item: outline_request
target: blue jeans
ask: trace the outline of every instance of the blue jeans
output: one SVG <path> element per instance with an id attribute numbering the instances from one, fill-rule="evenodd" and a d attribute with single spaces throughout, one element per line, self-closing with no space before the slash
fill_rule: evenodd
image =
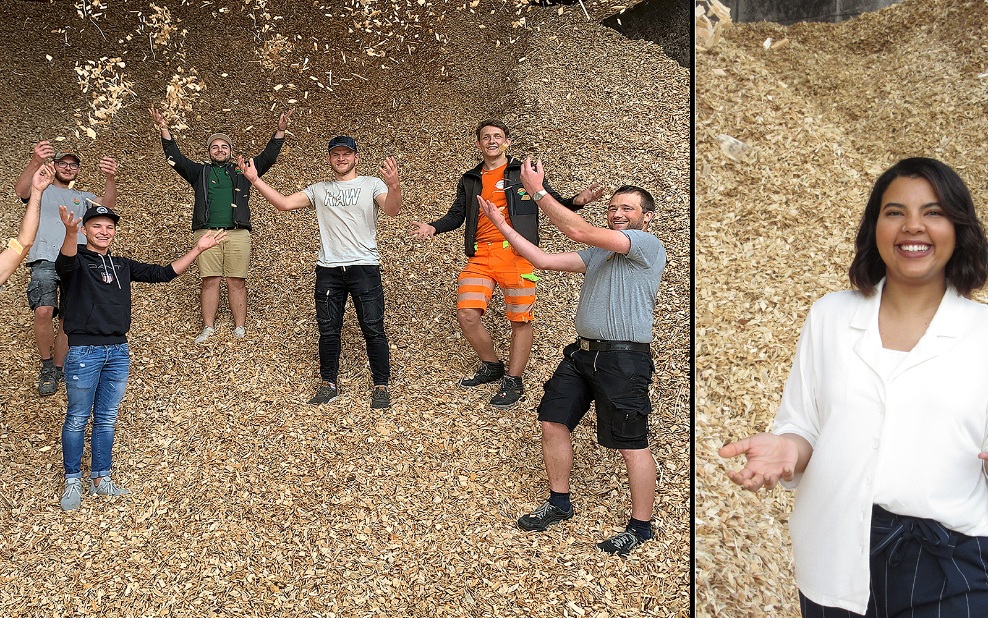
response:
<path id="1" fill-rule="evenodd" d="M 315 287 L 316 317 L 320 334 L 319 341 L 320 374 L 322 380 L 336 383 L 338 376 L 343 316 L 347 297 L 352 297 L 356 316 L 365 341 L 374 385 L 387 385 L 390 378 L 390 359 L 389 346 L 384 327 L 384 295 L 379 265 L 359 265 L 353 266 L 329 268 L 317 266 Z"/>
<path id="2" fill-rule="evenodd" d="M 64 367 L 68 406 L 62 432 L 63 464 L 66 478 L 81 478 L 81 463 L 86 425 L 91 414 L 93 418 L 91 442 L 91 478 L 101 478 L 109 475 L 112 467 L 112 451 L 115 424 L 119 405 L 123 397 L 129 374 L 130 361 L 128 345 L 124 343 L 104 346 L 70 346 Z"/>

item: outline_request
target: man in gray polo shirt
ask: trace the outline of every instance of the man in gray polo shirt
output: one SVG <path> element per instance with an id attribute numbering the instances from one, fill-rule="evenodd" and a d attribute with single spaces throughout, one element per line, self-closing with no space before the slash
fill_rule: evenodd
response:
<path id="1" fill-rule="evenodd" d="M 59 277 L 53 266 L 64 238 L 64 228 L 59 216 L 59 206 L 64 205 L 69 211 L 80 217 L 94 202 L 114 209 L 116 196 L 115 175 L 118 167 L 111 157 L 103 157 L 97 164 L 105 179 L 103 198 L 76 188 L 77 178 L 81 169 L 81 158 L 73 152 L 56 152 L 50 141 L 42 140 L 34 146 L 31 158 L 15 184 L 15 192 L 26 204 L 31 196 L 33 176 L 51 157 L 55 173 L 53 182 L 44 192 L 41 199 L 40 221 L 34 245 L 30 249 L 25 263 L 31 270 L 27 293 L 29 306 L 34 314 L 34 335 L 42 366 L 38 380 L 38 394 L 44 396 L 55 394 L 63 377 L 63 367 L 68 348 L 67 339 L 60 326 L 56 332 L 52 319 L 59 316 Z M 85 237 L 80 234 L 79 243 L 85 243 Z"/>
<path id="2" fill-rule="evenodd" d="M 633 509 L 625 531 L 597 544 L 602 551 L 623 556 L 653 536 L 651 521 L 655 499 L 656 467 L 647 440 L 647 418 L 652 406 L 647 393 L 654 369 L 650 354 L 653 318 L 661 276 L 666 262 L 665 251 L 659 239 L 646 231 L 655 211 L 654 200 L 646 190 L 629 184 L 616 189 L 607 210 L 607 229 L 593 226 L 543 191 L 544 172 L 540 162 L 525 159 L 520 175 L 529 195 L 538 196 L 538 205 L 568 238 L 592 246 L 577 252 L 548 254 L 523 238 L 506 223 L 503 215 L 491 202 L 478 198 L 485 213 L 519 254 L 541 269 L 585 273 L 575 323 L 578 340 L 563 349 L 563 359 L 545 386 L 538 413 L 542 431 L 543 453 L 551 494 L 545 503 L 517 521 L 524 530 L 541 531 L 574 515 L 569 483 L 573 460 L 571 434 L 594 401 L 596 405 L 597 440 L 603 447 L 619 450 L 627 466 Z"/>

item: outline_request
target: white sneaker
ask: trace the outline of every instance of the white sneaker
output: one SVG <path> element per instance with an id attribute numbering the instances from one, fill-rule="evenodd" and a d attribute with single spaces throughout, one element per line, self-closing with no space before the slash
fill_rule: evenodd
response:
<path id="1" fill-rule="evenodd" d="M 215 331 L 214 327 L 205 326 L 199 335 L 195 338 L 194 343 L 200 344 L 206 341 Z"/>
<path id="2" fill-rule="evenodd" d="M 233 330 L 233 334 L 235 338 L 240 339 L 244 338 L 246 335 L 246 328 L 243 326 L 238 326 Z"/>

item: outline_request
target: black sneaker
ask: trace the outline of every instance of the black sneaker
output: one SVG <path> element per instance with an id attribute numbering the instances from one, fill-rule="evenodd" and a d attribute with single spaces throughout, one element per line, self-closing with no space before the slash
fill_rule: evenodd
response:
<path id="1" fill-rule="evenodd" d="M 58 386 L 58 379 L 57 370 L 53 367 L 42 367 L 38 379 L 38 384 L 37 388 L 39 396 L 49 396 L 56 393 Z"/>
<path id="2" fill-rule="evenodd" d="M 504 376 L 505 368 L 502 361 L 498 361 L 494 363 L 483 361 L 481 366 L 472 377 L 465 377 L 460 379 L 459 386 L 467 388 L 498 381 Z"/>
<path id="3" fill-rule="evenodd" d="M 632 532 L 626 531 L 618 534 L 602 542 L 597 544 L 597 547 L 603 551 L 613 555 L 617 555 L 623 557 L 627 556 L 631 551 L 645 542 Z"/>
<path id="4" fill-rule="evenodd" d="M 551 503 L 551 502 L 547 501 L 537 508 L 531 513 L 520 517 L 517 522 L 519 527 L 524 530 L 531 531 L 545 531 L 549 526 L 572 518 L 574 514 L 574 510 L 571 504 L 570 511 L 564 511 Z"/>
<path id="5" fill-rule="evenodd" d="M 501 409 L 510 407 L 518 401 L 524 392 L 524 388 L 520 377 L 505 375 L 502 380 L 501 388 L 492 398 L 490 402 L 493 407 Z"/>
<path id="6" fill-rule="evenodd" d="M 376 385 L 373 389 L 372 393 L 371 404 L 371 409 L 385 409 L 391 407 L 391 398 L 389 390 L 386 385 Z"/>
<path id="7" fill-rule="evenodd" d="M 329 403 L 338 398 L 338 391 L 335 384 L 327 381 L 323 381 L 312 398 L 307 402 L 310 404 L 322 404 Z"/>

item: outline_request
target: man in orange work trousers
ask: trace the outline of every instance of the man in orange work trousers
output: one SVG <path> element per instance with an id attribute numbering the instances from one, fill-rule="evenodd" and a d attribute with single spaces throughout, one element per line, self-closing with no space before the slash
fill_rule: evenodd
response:
<path id="1" fill-rule="evenodd" d="M 571 199 L 564 199 L 546 183 L 543 191 L 530 195 L 526 193 L 520 178 L 521 161 L 505 154 L 511 143 L 507 126 L 499 120 L 488 119 L 480 122 L 476 130 L 477 142 L 483 161 L 460 178 L 454 202 L 444 217 L 430 223 L 413 222 L 412 235 L 422 239 L 459 228 L 465 222 L 464 248 L 469 260 L 458 277 L 457 318 L 464 335 L 482 362 L 474 375 L 459 379 L 460 387 L 473 387 L 501 380 L 500 389 L 489 402 L 496 408 L 507 408 L 516 403 L 524 392 L 522 376 L 530 356 L 533 340 L 533 312 L 536 279 L 531 263 L 513 250 L 500 232 L 480 210 L 477 197 L 482 197 L 502 208 L 510 225 L 531 243 L 538 244 L 538 201 L 548 193 L 570 210 L 577 210 L 603 195 L 603 188 L 595 183 Z M 482 323 L 482 317 L 491 299 L 495 286 L 499 286 L 504 294 L 506 314 L 512 329 L 508 367 L 498 357 L 490 334 Z"/>

